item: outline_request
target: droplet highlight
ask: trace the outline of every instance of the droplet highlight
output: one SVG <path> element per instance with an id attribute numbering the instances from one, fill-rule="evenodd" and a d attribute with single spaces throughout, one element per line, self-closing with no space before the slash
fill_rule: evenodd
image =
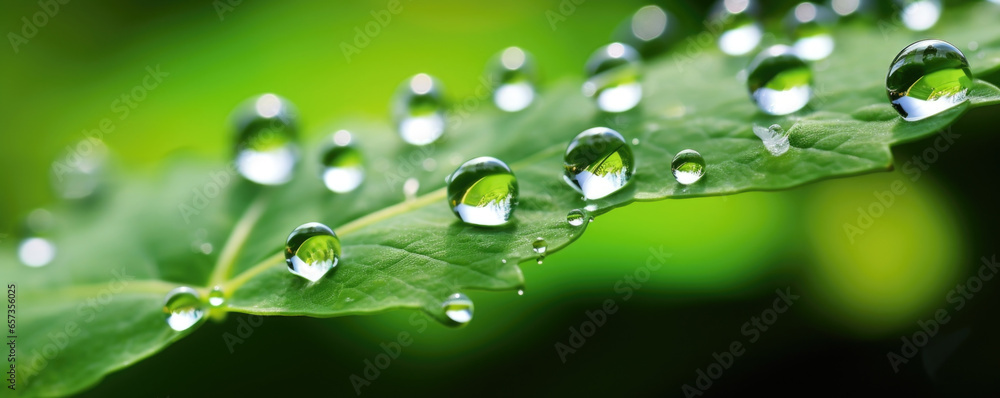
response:
<path id="1" fill-rule="evenodd" d="M 719 0 L 715 5 L 706 24 L 714 29 L 722 29 L 717 41 L 718 46 L 722 52 L 729 55 L 738 56 L 747 54 L 754 50 L 760 43 L 763 36 L 763 29 L 756 16 L 757 2 L 749 0 Z"/>
<path id="2" fill-rule="evenodd" d="M 942 11 L 942 3 L 938 0 L 896 0 L 896 6 L 899 11 L 899 18 L 908 29 L 914 31 L 925 31 L 936 25 Z"/>
<path id="3" fill-rule="evenodd" d="M 794 53 L 791 48 L 783 45 L 776 45 L 764 50 L 753 59 L 747 69 L 747 85 L 751 98 L 762 112 L 772 115 L 786 115 L 800 110 L 806 106 L 813 96 L 813 74 L 808 64 Z"/>
<path id="4" fill-rule="evenodd" d="M 833 11 L 826 7 L 809 2 L 802 2 L 793 8 L 786 18 L 786 24 L 794 43 L 792 47 L 795 53 L 803 59 L 811 61 L 821 60 L 828 57 L 833 51 L 835 44 L 832 34 L 832 30 L 837 18 Z"/>
<path id="5" fill-rule="evenodd" d="M 219 307 L 223 305 L 225 301 L 224 295 L 222 290 L 220 286 L 215 286 L 210 292 L 208 298 L 209 304 L 213 307 Z"/>
<path id="6" fill-rule="evenodd" d="M 52 241 L 41 237 L 32 237 L 22 240 L 18 247 L 18 258 L 23 264 L 32 267 L 41 267 L 47 265 L 53 261 L 56 254 L 56 247 Z"/>
<path id="7" fill-rule="evenodd" d="M 570 211 L 567 215 L 567 221 L 569 225 L 576 227 L 583 225 L 587 217 L 586 213 L 580 209 L 575 209 Z"/>
<path id="8" fill-rule="evenodd" d="M 496 56 L 491 63 L 491 80 L 494 85 L 493 90 L 493 101 L 499 109 L 508 112 L 516 112 L 527 108 L 534 100 L 536 95 L 537 69 L 533 56 L 519 47 L 509 47 Z"/>
<path id="9" fill-rule="evenodd" d="M 285 258 L 289 271 L 312 282 L 316 282 L 331 270 L 338 265 L 341 249 L 339 238 L 335 234 L 329 227 L 319 223 L 311 222 L 302 225 L 294 229 L 287 238 L 285 249 Z"/>
<path id="10" fill-rule="evenodd" d="M 785 153 L 789 148 L 789 133 L 784 130 L 779 124 L 774 124 L 769 127 L 766 127 L 754 125 L 752 128 L 753 132 L 761 139 L 766 149 L 774 156 L 779 156 Z"/>
<path id="11" fill-rule="evenodd" d="M 532 242 L 532 249 L 535 253 L 540 254 L 545 254 L 547 249 L 547 243 L 545 239 L 541 237 L 537 237 L 535 241 Z"/>
<path id="12" fill-rule="evenodd" d="M 907 121 L 917 121 L 938 114 L 954 107 L 967 100 L 967 94 L 972 85 L 972 76 L 967 59 L 961 51 L 950 43 L 938 40 L 922 40 L 909 45 L 900 52 L 891 63 L 886 80 L 887 95 L 894 109 Z"/>
<path id="13" fill-rule="evenodd" d="M 596 127 L 583 131 L 573 139 L 567 148 L 564 158 L 564 165 L 565 169 L 564 180 L 572 187 L 583 194 L 585 199 L 599 199 L 607 196 L 621 189 L 630 181 L 635 169 L 635 161 L 631 147 L 619 133 L 606 127 Z"/>
<path id="14" fill-rule="evenodd" d="M 510 168 L 503 162 L 495 158 L 489 157 L 479 157 L 470 160 L 458 167 L 448 178 L 447 192 L 449 205 L 457 217 L 465 223 L 481 226 L 496 226 L 503 225 L 509 222 L 517 203 L 519 190 L 517 180 Z"/>
<path id="15" fill-rule="evenodd" d="M 461 293 L 455 293 L 450 296 L 443 302 L 441 306 L 446 316 L 455 324 L 459 326 L 465 325 L 472 320 L 474 309 L 473 302 L 465 295 Z"/>

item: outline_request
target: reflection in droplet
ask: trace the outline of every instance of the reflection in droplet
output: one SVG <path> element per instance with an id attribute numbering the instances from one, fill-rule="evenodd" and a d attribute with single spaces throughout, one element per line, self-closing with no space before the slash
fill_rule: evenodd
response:
<path id="1" fill-rule="evenodd" d="M 813 74 L 808 64 L 796 55 L 791 48 L 781 45 L 776 45 L 766 49 L 756 56 L 747 68 L 748 72 L 747 85 L 751 98 L 762 112 L 772 115 L 786 115 L 797 111 L 806 106 L 812 97 Z"/>
<path id="2" fill-rule="evenodd" d="M 533 56 L 518 47 L 509 47 L 495 57 L 491 67 L 491 77 L 494 103 L 502 110 L 509 112 L 515 112 L 526 108 L 532 103 L 535 97 L 535 86 L 537 82 L 537 70 Z"/>
<path id="3" fill-rule="evenodd" d="M 508 166 L 500 160 L 490 157 L 478 157 L 468 161 L 455 170 L 448 178 L 447 192 L 449 205 L 455 214 L 465 223 L 481 226 L 498 226 L 508 223 L 517 204 L 518 194 L 518 186 L 516 177 Z"/>
<path id="4" fill-rule="evenodd" d="M 461 293 L 455 293 L 447 298 L 442 304 L 442 308 L 448 318 L 458 326 L 464 325 L 471 321 L 474 313 L 474 306 L 472 301 L 465 295 Z"/>
<path id="5" fill-rule="evenodd" d="M 339 239 L 329 227 L 320 223 L 312 222 L 303 224 L 292 231 L 286 240 L 285 253 L 286 264 L 290 272 L 307 279 L 312 282 L 317 281 L 338 265 L 341 252 L 341 247 Z"/>
<path id="6" fill-rule="evenodd" d="M 294 141 L 297 135 L 297 122 L 293 106 L 286 100 L 274 94 L 265 94 L 242 103 L 234 113 L 236 160 L 237 171 L 246 179 L 262 185 L 278 185 L 286 183 L 291 179 L 298 156 Z"/>
<path id="7" fill-rule="evenodd" d="M 427 145 L 437 140 L 445 130 L 445 114 L 442 84 L 435 77 L 422 73 L 414 76 L 401 84 L 393 100 L 392 113 L 398 131 L 403 140 L 414 145 Z"/>
<path id="8" fill-rule="evenodd" d="M 758 46 L 763 36 L 763 29 L 755 16 L 757 6 L 756 1 L 748 0 L 719 0 L 714 7 L 706 24 L 717 29 L 721 28 L 722 32 L 719 36 L 718 43 L 720 50 L 727 54 L 736 56 L 747 54 Z"/>
<path id="9" fill-rule="evenodd" d="M 321 156 L 322 170 L 322 179 L 326 187 L 330 190 L 337 193 L 346 193 L 354 190 L 362 184 L 364 178 L 363 155 L 352 143 L 353 139 L 348 131 L 340 130 L 334 134 L 324 148 Z"/>
<path id="10" fill-rule="evenodd" d="M 203 319 L 205 310 L 197 291 L 187 286 L 175 288 L 166 295 L 163 306 L 166 322 L 170 328 L 176 331 L 184 331 L 189 329 Z"/>
<path id="11" fill-rule="evenodd" d="M 595 98 L 599 109 L 608 112 L 625 112 L 635 107 L 640 101 L 642 97 L 642 88 L 640 82 L 640 58 L 638 52 L 630 46 L 616 42 L 600 48 L 594 52 L 588 60 L 586 66 L 587 79 L 582 88 L 584 95 Z"/>
<path id="12" fill-rule="evenodd" d="M 802 2 L 792 9 L 786 19 L 786 24 L 791 36 L 795 40 L 793 47 L 796 54 L 803 59 L 814 61 L 826 58 L 834 51 L 834 41 L 832 33 L 833 26 L 836 21 L 836 16 L 830 9 L 808 2 Z"/>
<path id="13" fill-rule="evenodd" d="M 569 185 L 583 194 L 585 198 L 589 200 L 603 198 L 623 188 L 630 180 L 635 170 L 635 159 L 630 146 L 618 132 L 605 127 L 595 127 L 582 132 L 573 139 L 568 146 L 564 158 L 564 179 Z"/>

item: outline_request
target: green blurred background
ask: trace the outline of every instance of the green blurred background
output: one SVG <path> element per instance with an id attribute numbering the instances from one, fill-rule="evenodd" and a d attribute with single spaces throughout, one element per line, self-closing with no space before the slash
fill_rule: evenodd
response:
<path id="1" fill-rule="evenodd" d="M 231 354 L 221 335 L 235 332 L 243 315 L 232 314 L 223 323 L 210 323 L 155 356 L 110 376 L 83 396 L 168 396 L 313 393 L 320 395 L 353 395 L 351 380 L 402 330 L 414 334 L 413 342 L 361 393 L 365 395 L 453 394 L 496 395 L 680 395 L 732 340 L 747 341 L 742 325 L 772 305 L 779 287 L 801 296 L 712 386 L 708 393 L 893 391 L 899 393 L 960 395 L 997 392 L 998 323 L 992 309 L 997 289 L 989 282 L 958 312 L 945 296 L 997 251 L 995 199 L 995 118 L 980 110 L 968 114 L 954 128 L 963 138 L 915 182 L 899 171 L 818 183 L 787 192 L 635 204 L 598 218 L 579 242 L 537 264 L 523 264 L 527 288 L 523 297 L 513 292 L 467 292 L 476 304 L 476 317 L 466 328 L 450 329 L 423 318 L 427 328 L 412 324 L 410 311 L 334 319 L 268 318 Z M 0 155 L 0 230 L 9 246 L 17 238 L 24 215 L 56 200 L 49 183 L 50 164 L 104 118 L 113 118 L 116 129 L 105 137 L 119 168 L 152 168 L 178 149 L 218 158 L 229 156 L 228 112 L 254 94 L 273 91 L 298 106 L 307 136 L 337 118 L 388 119 L 388 101 L 400 80 L 423 71 L 441 78 L 451 98 L 473 96 L 487 59 L 509 45 L 519 45 L 535 54 L 545 82 L 579 78 L 590 51 L 608 42 L 613 29 L 646 1 L 569 2 L 576 9 L 552 30 L 545 12 L 559 10 L 560 1 L 402 1 L 403 10 L 348 62 L 341 50 L 386 2 L 241 2 L 220 15 L 212 1 L 116 1 L 97 3 L 69 2 L 17 52 L 1 50 L 0 116 L 6 123 Z M 894 373 L 885 354 L 900 351 L 901 336 L 911 336 L 939 308 L 949 309 L 952 319 L 918 356 Z M 909 189 L 853 244 L 841 227 L 898 179 Z M 609 298 L 620 307 L 564 364 L 554 348 Z M 170 74 L 120 121 L 112 103 L 143 80 L 148 65 Z M 651 248 L 672 254 L 627 301 L 615 284 L 645 265 Z M 39 10 L 34 2 L 6 2 L 0 21 L 7 32 L 21 29 L 21 18 Z M 670 11 L 697 29 L 708 4 L 691 1 L 664 4 Z M 893 149 L 899 159 L 908 159 L 932 145 L 930 139 Z M 775 20 L 795 3 L 779 0 L 767 4 L 764 11 Z"/>

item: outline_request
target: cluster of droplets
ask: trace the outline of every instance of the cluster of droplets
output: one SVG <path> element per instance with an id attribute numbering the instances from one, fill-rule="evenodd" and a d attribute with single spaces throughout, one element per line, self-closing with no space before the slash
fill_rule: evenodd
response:
<path id="1" fill-rule="evenodd" d="M 829 7 L 805 2 L 790 9 L 785 21 L 792 46 L 776 45 L 761 50 L 749 63 L 744 75 L 750 98 L 767 115 L 788 115 L 803 109 L 813 97 L 812 62 L 828 57 L 834 50 L 832 27 L 837 18 L 855 15 L 871 8 L 871 0 L 832 0 Z M 676 41 L 677 19 L 660 6 L 643 6 L 618 28 L 611 43 L 595 50 L 586 63 L 583 94 L 593 98 L 599 110 L 612 113 L 628 112 L 638 106 L 643 96 L 641 60 L 659 53 Z M 965 102 L 972 78 L 965 55 L 951 44 L 937 40 L 922 40 L 904 48 L 892 63 L 885 82 L 891 104 L 906 121 L 921 120 Z M 287 100 L 271 93 L 249 99 L 234 111 L 236 169 L 246 180 L 262 185 L 281 185 L 291 180 L 298 161 L 298 122 L 295 109 Z M 564 153 L 563 180 L 590 204 L 567 212 L 566 224 L 579 228 L 592 221 L 599 201 L 625 189 L 637 169 L 632 147 L 639 144 L 638 137 L 628 141 L 618 132 L 605 126 L 583 130 L 570 141 Z M 448 206 L 462 223 L 480 227 L 502 227 L 512 223 L 520 191 L 513 169 L 498 158 L 483 156 L 465 161 L 446 178 Z M 400 137 L 410 145 L 423 146 L 435 143 L 446 132 L 446 102 L 441 81 L 422 72 L 401 83 L 392 101 L 391 118 Z M 518 112 L 531 106 L 537 98 L 538 70 L 532 55 L 519 47 L 509 47 L 492 58 L 486 71 L 495 107 L 506 112 Z M 334 230 L 323 224 L 311 221 L 296 228 L 287 236 L 284 254 L 289 272 L 309 281 L 316 284 L 340 264 L 341 244 Z M 765 31 L 757 17 L 756 0 L 719 0 L 705 25 L 715 32 L 720 50 L 729 55 L 748 55 L 760 45 Z M 345 129 L 332 133 L 319 151 L 320 179 L 327 189 L 337 194 L 351 193 L 365 182 L 365 161 L 354 135 Z M 169 327 L 180 332 L 200 323 L 208 309 L 225 305 L 226 296 L 219 285 L 208 291 L 206 303 L 193 288 L 180 287 L 167 294 L 163 308 Z M 103 143 L 71 171 L 53 180 L 58 192 L 68 200 L 89 197 L 98 189 L 104 154 Z M 671 159 L 671 173 L 683 191 L 705 178 L 708 166 L 702 154 L 692 149 L 683 149 Z M 942 8 L 938 0 L 898 0 L 903 23 L 913 31 L 932 27 Z M 53 260 L 55 249 L 51 242 L 37 235 L 22 241 L 19 254 L 25 265 L 42 266 Z M 751 128 L 771 155 L 780 156 L 790 150 L 789 133 L 778 124 Z M 463 325 L 472 320 L 473 302 L 462 293 L 455 293 L 442 300 L 441 311 L 452 324 Z M 550 243 L 538 236 L 529 246 L 541 265 Z M 413 201 L 420 187 L 419 180 L 410 177 L 403 185 L 404 197 Z M 211 245 L 198 244 L 198 250 L 211 254 Z M 30 218 L 42 219 L 45 212 L 41 210 Z"/>

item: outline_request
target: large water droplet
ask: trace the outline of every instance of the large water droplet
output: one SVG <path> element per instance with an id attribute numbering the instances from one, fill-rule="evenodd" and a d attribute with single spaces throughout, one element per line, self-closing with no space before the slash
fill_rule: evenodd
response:
<path id="1" fill-rule="evenodd" d="M 490 157 L 478 157 L 465 162 L 448 177 L 447 191 L 449 204 L 455 214 L 463 221 L 470 224 L 482 226 L 496 226 L 506 224 L 510 219 L 513 211 L 516 206 L 519 192 L 516 177 L 508 166 L 500 160 Z"/>
<path id="2" fill-rule="evenodd" d="M 596 98 L 598 108 L 607 112 L 623 112 L 632 109 L 640 102 L 642 95 L 642 90 L 640 82 L 640 57 L 637 51 L 630 46 L 616 42 L 600 48 L 593 53 L 586 63 L 586 72 L 588 79 L 584 84 L 582 90 L 586 96 Z"/>
<path id="3" fill-rule="evenodd" d="M 50 181 L 53 188 L 60 197 L 71 200 L 77 200 L 91 197 L 95 192 L 99 191 L 106 178 L 106 173 L 108 153 L 108 148 L 101 140 L 94 138 L 89 138 L 80 141 L 71 146 L 67 146 L 65 157 L 54 161 L 51 168 Z"/>
<path id="4" fill-rule="evenodd" d="M 341 251 L 340 241 L 333 231 L 328 227 L 320 223 L 312 222 L 301 225 L 294 229 L 289 235 L 286 242 L 285 253 L 286 263 L 290 271 L 294 274 L 315 282 L 325 275 L 328 271 L 337 266 Z"/>
<path id="5" fill-rule="evenodd" d="M 791 48 L 781 45 L 776 45 L 766 49 L 756 56 L 748 67 L 747 85 L 752 99 L 763 112 L 773 115 L 785 115 L 798 111 L 807 105 L 812 96 L 813 74 L 807 63 L 797 56 Z"/>
<path id="6" fill-rule="evenodd" d="M 931 28 L 936 24 L 941 14 L 942 8 L 942 3 L 938 0 L 896 0 L 896 5 L 899 10 L 899 17 L 905 26 L 909 29 L 915 31 L 923 31 Z"/>
<path id="7" fill-rule="evenodd" d="M 166 321 L 170 328 L 176 331 L 183 331 L 190 328 L 202 320 L 205 312 L 204 307 L 197 292 L 193 289 L 189 287 L 179 287 L 174 289 L 167 294 L 163 305 Z"/>
<path id="8" fill-rule="evenodd" d="M 491 63 L 491 80 L 494 86 L 493 100 L 499 109 L 509 112 L 515 112 L 526 108 L 532 103 L 535 97 L 535 86 L 537 82 L 537 68 L 533 56 L 518 47 L 509 47 L 496 56 Z"/>
<path id="9" fill-rule="evenodd" d="M 435 78 L 427 74 L 422 73 L 414 76 L 403 82 L 398 89 L 393 100 L 393 118 L 400 136 L 408 143 L 415 145 L 427 145 L 437 140 L 445 130 L 445 120 L 443 90 L 442 84 Z"/>
<path id="10" fill-rule="evenodd" d="M 598 199 L 609 195 L 625 186 L 631 178 L 635 168 L 634 157 L 630 146 L 618 132 L 605 127 L 596 127 L 583 131 L 572 140 L 567 148 L 564 159 L 565 174 L 564 178 L 570 186 L 581 192 L 586 199 Z"/>
<path id="11" fill-rule="evenodd" d="M 917 121 L 938 114 L 967 100 L 967 93 L 972 85 L 972 77 L 968 62 L 964 54 L 952 44 L 938 40 L 920 40 L 906 47 L 896 56 L 890 66 L 886 81 L 887 94 L 894 109 L 907 121 Z"/>
<path id="12" fill-rule="evenodd" d="M 236 166 L 239 173 L 248 180 L 262 185 L 279 185 L 288 182 L 292 177 L 298 156 L 297 149 L 294 142 L 297 135 L 297 122 L 294 107 L 285 99 L 273 94 L 265 94 L 242 103 L 234 113 L 234 122 L 236 133 L 235 149 L 236 153 Z"/>
<path id="13" fill-rule="evenodd" d="M 33 237 L 22 240 L 19 245 L 18 250 L 18 256 L 21 262 L 26 265 L 32 267 L 41 267 L 50 263 L 54 258 L 56 254 L 56 247 L 50 240 L 39 237 Z"/>
<path id="14" fill-rule="evenodd" d="M 532 242 L 532 249 L 535 253 L 540 254 L 545 254 L 547 249 L 547 243 L 545 239 L 541 237 L 537 237 L 535 241 Z"/>
<path id="15" fill-rule="evenodd" d="M 833 11 L 826 7 L 803 1 L 791 10 L 786 18 L 786 23 L 791 37 L 795 40 L 793 47 L 796 54 L 803 59 L 813 61 L 823 59 L 830 55 L 834 48 L 834 40 L 832 34 L 832 27 L 836 22 L 836 17 Z"/>
<path id="16" fill-rule="evenodd" d="M 340 130 L 329 139 L 324 148 L 321 156 L 322 168 L 322 178 L 325 186 L 332 191 L 338 193 L 346 193 L 355 190 L 364 180 L 363 158 L 361 152 L 353 144 L 351 134 L 345 130 Z"/>
<path id="17" fill-rule="evenodd" d="M 701 179 L 705 173 L 705 162 L 701 154 L 696 151 L 689 149 L 685 149 L 677 154 L 673 159 L 671 163 L 671 171 L 678 183 L 685 185 L 689 185 L 694 183 Z"/>
<path id="18" fill-rule="evenodd" d="M 789 135 L 779 124 L 774 124 L 767 128 L 755 125 L 752 127 L 753 131 L 762 141 L 766 149 L 774 156 L 779 156 L 786 152 L 789 148 Z"/>
<path id="19" fill-rule="evenodd" d="M 473 316 L 474 308 L 473 302 L 465 295 L 461 293 L 455 293 L 448 297 L 442 304 L 442 308 L 449 319 L 458 325 L 464 325 L 471 321 Z"/>
<path id="20" fill-rule="evenodd" d="M 763 28 L 756 18 L 757 1 L 753 0 L 720 0 L 715 4 L 706 25 L 711 27 L 713 31 L 721 30 L 718 40 L 718 45 L 721 51 L 729 55 L 739 56 L 749 53 L 759 45 L 763 36 Z"/>
<path id="21" fill-rule="evenodd" d="M 575 227 L 583 225 L 586 220 L 587 216 L 583 210 L 579 209 L 575 209 L 570 211 L 567 215 L 567 220 L 568 224 Z"/>
<path id="22" fill-rule="evenodd" d="M 215 286 L 210 292 L 208 298 L 209 304 L 213 307 L 218 307 L 225 303 L 225 299 L 224 294 L 220 286 Z"/>

